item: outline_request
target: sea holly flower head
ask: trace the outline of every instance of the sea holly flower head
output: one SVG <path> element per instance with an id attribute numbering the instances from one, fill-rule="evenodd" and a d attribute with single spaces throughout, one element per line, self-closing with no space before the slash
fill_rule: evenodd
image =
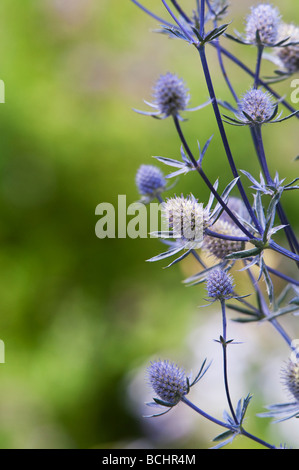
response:
<path id="1" fill-rule="evenodd" d="M 205 211 L 202 204 L 198 203 L 197 199 L 192 194 L 186 198 L 182 196 L 180 197 L 169 198 L 164 204 L 163 209 L 163 214 L 169 227 L 172 238 L 184 240 L 186 250 L 187 249 L 193 249 L 202 247 L 203 237 L 203 227 L 207 224 L 209 215 L 207 211 Z"/>
<path id="2" fill-rule="evenodd" d="M 299 419 L 299 361 L 298 354 L 294 353 L 294 359 L 293 357 L 288 360 L 285 366 L 282 371 L 282 377 L 283 383 L 287 390 L 290 394 L 293 400 L 292 402 L 288 403 L 282 403 L 270 405 L 266 407 L 269 411 L 259 414 L 259 417 L 274 418 L 276 423 L 288 420 L 295 417 Z"/>
<path id="3" fill-rule="evenodd" d="M 281 22 L 281 16 L 278 9 L 270 4 L 266 3 L 262 3 L 252 7 L 249 15 L 247 15 L 245 22 L 245 36 L 236 31 L 236 37 L 226 33 L 226 37 L 244 45 L 251 45 L 261 47 L 272 47 L 270 48 L 282 47 L 286 40 L 286 38 L 279 40 L 279 29 Z"/>
<path id="4" fill-rule="evenodd" d="M 232 276 L 222 269 L 217 268 L 209 272 L 207 279 L 206 285 L 208 296 L 212 301 L 221 300 L 219 301 L 231 299 L 234 295 L 234 287 L 233 280 Z"/>
<path id="5" fill-rule="evenodd" d="M 246 34 L 246 40 L 248 44 L 261 44 L 265 46 L 273 46 L 278 42 L 279 26 L 281 21 L 281 17 L 278 9 L 269 4 L 265 3 L 266 4 L 260 4 L 251 8 L 251 12 L 248 16 L 246 20 L 245 30 Z"/>
<path id="6" fill-rule="evenodd" d="M 251 89 L 244 94 L 239 104 L 239 113 L 241 120 L 247 123 L 264 123 L 271 119 L 274 111 L 275 107 L 271 94 L 263 91 L 259 89 Z"/>
<path id="7" fill-rule="evenodd" d="M 153 102 L 144 101 L 149 106 L 154 109 L 150 112 L 133 109 L 140 114 L 148 115 L 158 119 L 164 119 L 171 116 L 182 120 L 180 113 L 184 111 L 195 111 L 203 108 L 211 103 L 211 99 L 205 103 L 194 108 L 189 108 L 187 107 L 190 100 L 190 95 L 184 81 L 175 74 L 168 72 L 164 75 L 160 75 L 153 88 Z"/>
<path id="8" fill-rule="evenodd" d="M 142 202 L 149 202 L 161 194 L 166 188 L 166 182 L 163 174 L 161 170 L 157 167 L 153 165 L 146 165 L 142 164 L 139 168 L 136 174 L 135 182 L 139 192 L 142 197 Z"/>
<path id="9" fill-rule="evenodd" d="M 264 124 L 282 122 L 299 113 L 299 111 L 296 111 L 289 115 L 281 119 L 281 112 L 277 117 L 278 109 L 278 103 L 274 101 L 271 93 L 259 89 L 251 88 L 243 95 L 238 104 L 238 110 L 235 111 L 235 119 L 225 115 L 223 116 L 228 120 L 224 120 L 226 123 L 237 126 L 260 126 Z"/>
<path id="10" fill-rule="evenodd" d="M 209 255 L 222 260 L 227 256 L 232 253 L 242 251 L 245 247 L 245 243 L 242 241 L 236 241 L 205 235 L 203 244 L 202 249 Z M 212 230 L 218 234 L 238 237 L 242 237 L 243 233 L 233 224 L 227 221 L 221 220 L 221 216 L 216 223 L 212 226 Z"/>
<path id="11" fill-rule="evenodd" d="M 189 393 L 191 388 L 199 382 L 205 374 L 211 365 L 206 363 L 206 359 L 205 358 L 198 373 L 191 383 L 191 376 L 187 376 L 184 369 L 180 368 L 174 363 L 167 360 L 159 360 L 151 362 L 147 370 L 147 377 L 149 385 L 151 386 L 157 396 L 152 403 L 148 403 L 149 406 L 162 406 L 167 408 L 167 410 L 159 414 L 148 416 L 150 417 L 159 416 L 166 413 L 175 406 Z"/>
<path id="12" fill-rule="evenodd" d="M 176 365 L 166 360 L 152 362 L 148 370 L 148 376 L 149 382 L 158 397 L 165 402 L 173 406 L 177 404 L 182 398 L 182 397 L 188 393 L 188 387 L 187 378 L 184 370 L 180 368 Z"/>
<path id="13" fill-rule="evenodd" d="M 161 75 L 157 81 L 154 88 L 154 93 L 155 103 L 158 109 L 162 115 L 169 116 L 177 116 L 180 112 L 185 110 L 188 104 L 190 96 L 186 87 L 182 79 L 180 79 L 175 75 L 171 73 L 166 73 L 165 75 Z"/>
<path id="14" fill-rule="evenodd" d="M 287 363 L 282 372 L 283 383 L 288 391 L 299 405 L 299 356 L 298 358 L 290 359 L 287 362 Z"/>
<path id="15" fill-rule="evenodd" d="M 276 49 L 275 53 L 278 58 L 281 65 L 289 74 L 296 73 L 299 69 L 299 27 L 293 24 L 282 23 L 279 29 L 279 36 L 281 40 L 288 38 L 283 47 Z"/>

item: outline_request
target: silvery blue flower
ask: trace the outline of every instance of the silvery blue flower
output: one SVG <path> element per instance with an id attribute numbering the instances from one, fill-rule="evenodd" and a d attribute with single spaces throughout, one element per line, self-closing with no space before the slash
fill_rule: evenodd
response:
<path id="1" fill-rule="evenodd" d="M 176 365 L 176 364 L 167 360 L 159 360 L 151 362 L 147 370 L 147 376 L 149 385 L 151 386 L 157 396 L 152 403 L 148 403 L 149 406 L 162 406 L 167 408 L 167 410 L 156 415 L 152 415 L 148 417 L 159 416 L 166 413 L 180 402 L 190 391 L 191 388 L 200 381 L 205 374 L 210 366 L 210 364 L 206 365 L 206 359 L 202 364 L 200 369 L 194 380 L 191 383 L 191 377 L 187 376 L 184 370 Z"/>
<path id="2" fill-rule="evenodd" d="M 278 109 L 278 103 L 274 101 L 272 96 L 269 92 L 254 88 L 251 88 L 243 95 L 238 104 L 238 109 L 234 111 L 235 113 L 235 118 L 225 115 L 223 116 L 228 120 L 224 120 L 226 123 L 237 126 L 256 126 L 256 125 L 260 126 L 264 124 L 282 122 L 299 113 L 299 111 L 296 111 L 289 115 L 281 119 L 282 112 L 277 117 Z"/>
<path id="3" fill-rule="evenodd" d="M 190 95 L 183 80 L 176 75 L 169 72 L 164 75 L 160 75 L 153 88 L 153 94 L 154 102 L 143 101 L 148 105 L 153 108 L 153 111 L 147 112 L 134 109 L 138 113 L 151 116 L 160 119 L 164 119 L 170 116 L 181 119 L 180 114 L 183 111 L 195 111 L 203 108 L 212 102 L 209 99 L 206 103 L 194 108 L 187 108 L 190 99 Z"/>
<path id="4" fill-rule="evenodd" d="M 209 274 L 207 278 L 206 285 L 208 296 L 212 301 L 221 300 L 226 300 L 231 299 L 234 295 L 234 287 L 233 280 L 232 276 L 222 269 L 216 268 L 209 272 Z"/>
<path id="5" fill-rule="evenodd" d="M 246 32 L 246 40 L 248 44 L 255 44 L 259 43 L 265 46 L 272 46 L 276 44 L 278 40 L 279 26 L 281 21 L 281 17 L 278 9 L 269 4 L 265 3 L 266 4 L 260 4 L 251 8 L 251 12 L 248 16 L 246 20 L 245 30 Z"/>
<path id="6" fill-rule="evenodd" d="M 283 68 L 289 73 L 296 73 L 299 69 L 299 27 L 293 24 L 289 24 L 283 23 L 279 29 L 279 35 L 281 39 L 288 38 L 283 47 L 276 49 L 275 53 L 279 60 Z"/>
<path id="7" fill-rule="evenodd" d="M 293 402 L 270 405 L 266 407 L 269 411 L 264 413 L 259 414 L 258 416 L 267 418 L 269 417 L 274 418 L 276 423 L 288 420 L 295 417 L 299 418 L 299 359 L 297 355 L 297 358 L 289 359 L 286 364 L 282 371 L 282 377 L 283 383 L 293 400 Z"/>
<path id="8" fill-rule="evenodd" d="M 157 167 L 153 165 L 146 165 L 142 164 L 139 168 L 136 174 L 135 182 L 139 192 L 143 197 L 143 202 L 148 202 L 152 200 L 161 194 L 165 190 L 166 186 L 166 182 L 163 174 L 161 170 Z"/>

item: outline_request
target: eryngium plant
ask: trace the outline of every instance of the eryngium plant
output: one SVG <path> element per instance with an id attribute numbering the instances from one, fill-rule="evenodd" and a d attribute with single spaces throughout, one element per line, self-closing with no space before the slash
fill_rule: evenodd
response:
<path id="1" fill-rule="evenodd" d="M 215 438 L 216 448 L 225 446 L 240 434 L 269 449 L 285 447 L 278 444 L 271 444 L 245 430 L 244 421 L 252 396 L 248 394 L 235 405 L 231 400 L 227 348 L 235 341 L 227 339 L 227 308 L 238 312 L 239 317 L 234 320 L 244 323 L 253 322 L 269 323 L 289 348 L 290 358 L 284 360 L 282 383 L 291 397 L 291 402 L 264 406 L 270 410 L 258 415 L 274 418 L 274 422 L 299 417 L 299 370 L 296 343 L 286 332 L 279 320 L 287 314 L 299 315 L 299 278 L 286 273 L 288 263 L 297 271 L 299 267 L 299 245 L 297 237 L 284 209 L 282 197 L 285 192 L 299 189 L 296 184 L 297 178 L 287 182 L 270 166 L 263 138 L 264 126 L 299 117 L 298 111 L 272 87 L 276 81 L 286 80 L 298 71 L 298 49 L 299 45 L 298 26 L 284 23 L 279 9 L 268 3 L 255 4 L 244 16 L 245 33 L 230 34 L 231 22 L 221 23 L 230 10 L 227 0 L 196 0 L 193 11 L 186 11 L 182 2 L 175 0 L 161 0 L 168 18 L 163 19 L 136 0 L 130 0 L 160 25 L 155 31 L 193 46 L 194 50 L 199 56 L 210 100 L 192 109 L 187 107 L 191 97 L 183 79 L 170 72 L 162 73 L 153 86 L 153 102 L 146 102 L 153 110 L 136 112 L 159 119 L 170 118 L 181 141 L 178 160 L 162 156 L 155 157 L 159 162 L 176 169 L 164 176 L 159 167 L 142 165 L 137 172 L 136 181 L 139 192 L 145 203 L 157 198 L 167 215 L 168 231 L 155 233 L 169 248 L 147 261 L 155 262 L 180 255 L 167 266 L 171 266 L 192 255 L 198 263 L 198 272 L 184 281 L 187 285 L 195 286 L 205 283 L 206 301 L 220 307 L 222 332 L 217 342 L 222 346 L 224 390 L 229 410 L 224 412 L 222 421 L 201 409 L 186 397 L 210 367 L 204 362 L 193 382 L 180 367 L 167 360 L 152 362 L 148 369 L 148 381 L 156 396 L 150 406 L 162 407 L 162 412 L 150 416 L 158 416 L 183 403 L 205 418 L 224 428 L 224 432 Z M 208 158 L 212 137 L 201 147 L 198 140 L 198 156 L 192 151 L 183 131 L 185 111 L 203 110 L 206 106 L 212 107 L 215 117 L 216 130 L 221 135 L 222 147 L 217 150 L 217 158 L 227 160 L 228 169 L 232 174 L 231 182 L 220 192 L 221 179 L 212 183 L 204 169 L 204 161 Z M 251 175 L 246 168 L 238 170 L 226 130 L 226 125 L 247 126 L 260 170 L 260 181 Z M 208 201 L 200 200 L 198 193 L 164 198 L 163 194 L 167 189 L 166 180 L 189 174 L 195 178 L 196 172 L 211 193 Z M 219 65 L 231 96 L 231 103 L 216 96 L 207 54 L 209 48 L 216 49 Z M 228 40 L 237 42 L 240 48 L 250 45 L 256 49 L 256 61 L 251 69 L 227 49 Z M 241 96 L 236 92 L 229 72 L 224 65 L 223 56 L 248 75 L 249 81 Z M 263 60 L 270 58 L 279 68 L 270 79 L 263 79 L 261 72 Z M 240 280 L 245 274 L 250 281 L 256 296 L 238 295 Z M 284 262 L 283 269 L 272 266 L 264 258 L 267 250 L 273 250 Z M 280 293 L 274 289 L 273 277 L 278 277 L 285 285 Z M 278 231 L 284 233 L 285 241 L 279 244 L 274 240 Z M 229 272 L 236 267 L 234 276 Z M 246 181 L 249 191 L 243 186 Z M 282 115 L 285 107 L 287 115 Z"/>

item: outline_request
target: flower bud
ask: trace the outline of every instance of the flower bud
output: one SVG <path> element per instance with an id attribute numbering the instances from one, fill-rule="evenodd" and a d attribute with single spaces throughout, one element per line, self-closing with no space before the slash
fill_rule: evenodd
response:
<path id="1" fill-rule="evenodd" d="M 158 167 L 151 165 L 141 165 L 137 172 L 136 177 L 136 184 L 140 194 L 148 197 L 150 196 L 155 197 L 165 190 L 166 184 L 163 173 Z"/>
<path id="2" fill-rule="evenodd" d="M 185 371 L 174 364 L 166 360 L 152 362 L 147 371 L 150 384 L 157 395 L 160 399 L 170 404 L 175 405 L 181 400 L 183 396 L 187 394 L 189 390 L 187 379 Z"/>
<path id="3" fill-rule="evenodd" d="M 215 300 L 219 300 L 230 299 L 233 295 L 233 281 L 232 276 L 221 269 L 218 268 L 211 271 L 207 279 L 206 285 L 209 298 Z"/>
<path id="4" fill-rule="evenodd" d="M 188 91 L 185 86 L 183 81 L 173 74 L 169 73 L 160 76 L 155 85 L 154 90 L 155 105 L 156 105 L 161 114 L 165 115 L 166 117 L 171 116 L 175 116 L 179 115 L 180 111 L 184 111 L 188 104 L 189 100 L 189 96 Z"/>

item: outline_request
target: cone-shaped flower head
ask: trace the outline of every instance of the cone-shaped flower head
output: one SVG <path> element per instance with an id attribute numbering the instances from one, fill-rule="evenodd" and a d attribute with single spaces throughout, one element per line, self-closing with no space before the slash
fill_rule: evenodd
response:
<path id="1" fill-rule="evenodd" d="M 180 112 L 185 110 L 188 104 L 189 100 L 189 95 L 188 91 L 185 86 L 184 82 L 175 75 L 171 73 L 166 73 L 165 75 L 161 75 L 157 81 L 154 87 L 154 92 L 155 104 L 161 114 L 167 116 L 178 116 Z"/>
<path id="2" fill-rule="evenodd" d="M 138 170 L 136 174 L 136 183 L 139 193 L 143 196 L 150 198 L 154 198 L 164 191 L 166 186 L 166 182 L 163 174 L 161 170 L 157 167 L 153 165 L 141 165 Z"/>
<path id="3" fill-rule="evenodd" d="M 283 370 L 283 381 L 287 389 L 299 404 L 299 358 L 296 359 L 298 360 L 292 360 L 290 359 L 287 363 L 286 367 Z"/>
<path id="4" fill-rule="evenodd" d="M 203 230 L 207 221 L 208 215 L 204 209 L 202 204 L 198 203 L 195 197 L 192 195 L 189 197 L 178 197 L 170 198 L 164 203 L 163 214 L 166 219 L 173 238 L 181 239 L 185 245 L 186 249 L 200 248 L 202 246 L 203 238 Z"/>
<path id="5" fill-rule="evenodd" d="M 204 238 L 203 247 L 202 245 L 203 250 L 207 252 L 207 254 L 212 255 L 219 259 L 224 259 L 228 255 L 232 253 L 244 250 L 245 243 L 241 241 L 236 241 L 228 240 L 206 235 Z M 218 221 L 210 228 L 215 232 L 219 234 L 240 237 L 244 234 L 234 225 L 226 221 L 218 219 Z"/>
<path id="6" fill-rule="evenodd" d="M 158 361 L 152 362 L 147 371 L 149 382 L 158 397 L 165 402 L 174 406 L 189 392 L 189 388 L 187 378 L 184 370 L 180 368 L 176 365 L 166 360 L 162 361 Z"/>
<path id="7" fill-rule="evenodd" d="M 290 38 L 283 47 L 280 47 L 275 50 L 277 55 L 282 63 L 284 67 L 288 72 L 293 73 L 299 71 L 299 27 L 292 24 L 282 24 L 279 29 L 279 40 Z"/>
<path id="8" fill-rule="evenodd" d="M 261 91 L 260 89 L 251 89 L 244 94 L 239 104 L 239 111 L 238 116 L 243 122 L 247 122 L 249 124 L 261 124 L 269 121 L 273 115 L 276 106 L 272 99 L 271 93 Z"/>
<path id="9" fill-rule="evenodd" d="M 218 268 L 211 271 L 207 279 L 206 285 L 209 298 L 213 300 L 223 300 L 232 298 L 233 294 L 233 286 L 234 288 L 232 276 L 223 270 Z"/>
<path id="10" fill-rule="evenodd" d="M 270 46 L 276 44 L 278 40 L 279 26 L 281 21 L 281 17 L 278 9 L 267 3 L 263 3 L 258 5 L 251 8 L 251 12 L 248 16 L 246 20 L 246 39 L 248 43 L 255 44 L 257 43 L 257 34 L 259 35 L 260 41 L 264 46 Z"/>

